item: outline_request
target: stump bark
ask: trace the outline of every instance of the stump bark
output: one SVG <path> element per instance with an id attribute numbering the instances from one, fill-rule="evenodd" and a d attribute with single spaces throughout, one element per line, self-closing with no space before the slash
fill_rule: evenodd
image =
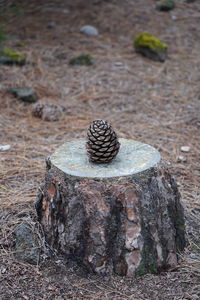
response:
<path id="1" fill-rule="evenodd" d="M 110 164 L 96 165 L 89 162 L 86 153 L 84 140 L 76 140 L 68 142 L 59 148 L 47 161 L 47 169 L 44 184 L 38 196 L 36 207 L 38 218 L 41 223 L 48 243 L 60 253 L 65 255 L 70 259 L 74 259 L 87 267 L 89 271 L 101 274 L 110 274 L 114 273 L 124 276 L 133 276 L 148 273 L 156 273 L 176 265 L 178 261 L 178 253 L 183 251 L 186 243 L 185 236 L 184 213 L 176 183 L 161 160 L 158 151 L 152 147 L 132 140 L 120 139 L 121 146 L 119 154 Z"/>

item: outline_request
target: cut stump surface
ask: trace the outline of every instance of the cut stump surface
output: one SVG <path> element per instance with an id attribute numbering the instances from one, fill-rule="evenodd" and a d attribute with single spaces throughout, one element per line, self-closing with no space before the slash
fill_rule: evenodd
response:
<path id="1" fill-rule="evenodd" d="M 39 220 L 43 227 L 47 242 L 56 250 L 70 259 L 74 259 L 88 268 L 89 271 L 101 274 L 110 274 L 114 273 L 124 276 L 133 276 L 148 273 L 156 273 L 176 265 L 178 261 L 178 253 L 184 250 L 186 242 L 185 237 L 184 214 L 177 186 L 173 178 L 169 173 L 165 165 L 160 159 L 160 153 L 151 146 L 132 140 L 120 139 L 121 147 L 118 155 L 110 164 L 95 164 L 88 161 L 84 140 L 73 140 L 66 143 L 57 150 L 47 161 L 47 169 L 44 184 L 38 196 L 36 207 Z"/>

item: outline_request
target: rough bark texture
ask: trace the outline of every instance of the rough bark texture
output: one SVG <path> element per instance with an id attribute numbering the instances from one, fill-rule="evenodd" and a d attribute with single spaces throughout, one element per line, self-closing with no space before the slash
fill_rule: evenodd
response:
<path id="1" fill-rule="evenodd" d="M 76 259 L 87 267 L 89 271 L 96 272 L 100 274 L 109 274 L 116 273 L 123 276 L 133 276 L 148 273 L 157 273 L 162 270 L 177 265 L 177 253 L 183 250 L 186 242 L 185 238 L 184 215 L 176 183 L 162 163 L 155 167 L 135 175 L 115 178 L 99 179 L 84 178 L 68 175 L 55 168 L 48 160 L 45 182 L 36 204 L 36 208 L 39 220 L 43 227 L 47 241 L 54 249 L 72 259 Z"/>

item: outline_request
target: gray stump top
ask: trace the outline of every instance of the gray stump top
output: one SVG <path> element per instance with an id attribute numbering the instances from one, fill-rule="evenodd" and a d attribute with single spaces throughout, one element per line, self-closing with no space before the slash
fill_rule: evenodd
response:
<path id="1" fill-rule="evenodd" d="M 65 173 L 70 175 L 87 178 L 111 178 L 115 177 L 128 176 L 141 172 L 154 166 L 160 161 L 160 153 L 156 149 L 149 145 L 131 139 L 127 139 L 121 138 L 119 141 L 121 145 L 118 155 L 109 163 L 97 164 L 90 162 L 86 153 L 86 141 L 83 139 L 70 140 L 58 148 L 53 154 L 50 159 L 52 164 L 53 165 Z"/>

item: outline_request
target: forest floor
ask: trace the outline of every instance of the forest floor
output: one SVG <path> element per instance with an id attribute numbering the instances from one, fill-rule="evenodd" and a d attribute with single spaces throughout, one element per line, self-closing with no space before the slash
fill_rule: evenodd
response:
<path id="1" fill-rule="evenodd" d="M 0 65 L 0 145 L 11 144 L 10 150 L 0 152 L 1 161 L 0 170 L 1 235 L 0 240 L 1 252 L 0 277 L 1 283 L 0 287 L 1 299 L 28 299 L 33 300 L 48 299 L 108 299 L 157 300 L 200 299 L 200 128 L 200 29 L 200 2 L 187 3 L 183 1 L 176 1 L 176 8 L 169 12 L 160 12 L 155 9 L 156 1 L 150 0 L 135 1 L 131 0 L 84 1 L 79 0 L 29 1 L 23 0 L 15 11 L 0 17 L 10 38 L 5 44 L 26 54 L 28 63 L 23 67 Z M 108 280 L 95 275 L 90 275 L 72 262 L 63 263 L 60 258 L 52 259 L 43 258 L 37 266 L 26 264 L 16 260 L 14 254 L 14 242 L 12 234 L 17 225 L 23 222 L 34 224 L 36 219 L 34 205 L 39 185 L 43 181 L 45 169 L 45 158 L 68 139 L 85 137 L 89 123 L 96 119 L 106 119 L 113 125 L 120 137 L 131 138 L 150 144 L 159 150 L 163 158 L 169 162 L 169 167 L 179 186 L 186 216 L 188 244 L 177 268 L 157 275 L 147 275 L 133 279 L 114 276 Z M 8 89 L 14 86 L 33 86 L 41 101 L 58 103 L 65 107 L 65 114 L 63 119 L 56 122 L 48 122 L 31 116 L 32 104 L 21 102 L 9 93 Z M 164 63 L 155 62 L 143 57 L 134 51 L 132 39 L 135 35 L 145 31 L 154 34 L 169 45 L 168 58 Z M 69 59 L 83 53 L 91 53 L 95 61 L 94 66 L 68 66 Z M 79 33 L 80 27 L 88 24 L 96 26 L 101 33 L 97 36 L 90 37 Z M 181 152 L 181 146 L 191 147 L 188 153 Z M 185 156 L 186 161 L 180 161 L 179 155 Z M 55 22 L 52 29 L 48 26 L 49 22 Z"/>

